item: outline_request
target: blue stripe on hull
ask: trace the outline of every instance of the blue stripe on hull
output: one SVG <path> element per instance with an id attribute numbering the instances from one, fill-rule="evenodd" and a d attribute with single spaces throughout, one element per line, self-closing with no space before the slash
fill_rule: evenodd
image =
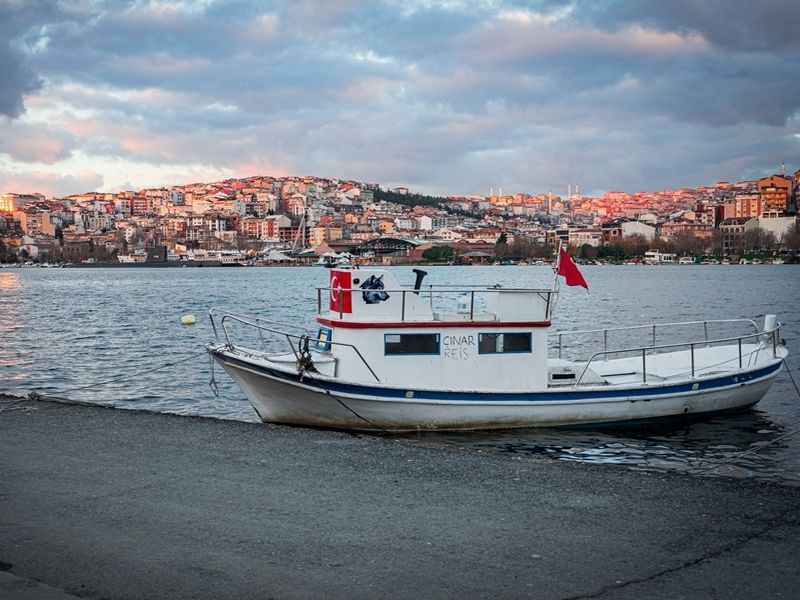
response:
<path id="1" fill-rule="evenodd" d="M 647 387 L 607 388 L 555 391 L 494 393 L 488 392 L 466 392 L 431 390 L 420 390 L 412 388 L 389 388 L 347 383 L 318 379 L 312 375 L 301 378 L 300 374 L 288 373 L 251 362 L 217 350 L 210 351 L 222 361 L 262 373 L 266 376 L 299 385 L 319 388 L 323 391 L 356 396 L 415 401 L 471 402 L 489 403 L 494 402 L 553 402 L 628 399 L 647 401 L 661 397 L 711 391 L 733 386 L 740 386 L 776 374 L 781 368 L 781 362 L 752 371 L 703 380 L 697 380 L 680 384 L 652 385 Z M 407 398 L 406 392 L 413 392 L 413 398 Z"/>

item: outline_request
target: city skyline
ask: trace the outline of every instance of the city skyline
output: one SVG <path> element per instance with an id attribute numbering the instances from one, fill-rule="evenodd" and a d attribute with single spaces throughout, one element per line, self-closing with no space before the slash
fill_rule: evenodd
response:
<path id="1" fill-rule="evenodd" d="M 707 186 L 722 180 L 738 182 L 780 173 L 782 162 L 795 164 L 800 148 L 800 82 L 795 65 L 800 62 L 799 17 L 789 1 L 772 0 L 753 6 L 746 2 L 592 3 L 549 1 L 518 4 L 501 2 L 289 3 L 208 2 L 0 2 L 0 68 L 5 84 L 0 93 L 0 192 L 41 193 L 52 196 L 177 185 L 270 173 L 279 176 L 299 174 L 368 181 L 434 195 L 484 195 L 494 191 L 566 194 L 567 186 L 579 184 L 584 195 Z"/>

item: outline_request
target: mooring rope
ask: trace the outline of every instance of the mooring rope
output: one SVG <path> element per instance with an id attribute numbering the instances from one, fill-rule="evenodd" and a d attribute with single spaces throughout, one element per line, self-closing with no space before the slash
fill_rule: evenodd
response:
<path id="1" fill-rule="evenodd" d="M 307 377 L 325 393 L 336 401 L 344 408 L 355 416 L 379 431 L 382 433 L 389 433 L 389 431 L 379 426 L 360 414 L 349 406 L 342 400 L 335 395 L 329 390 L 318 380 L 313 376 L 308 374 L 308 371 L 304 371 L 301 377 L 301 380 Z"/>
<path id="2" fill-rule="evenodd" d="M 699 475 L 709 472 L 734 460 L 756 453 L 796 434 L 800 433 L 800 426 L 771 440 L 762 443 L 726 458 L 715 461 L 703 467 L 696 467 L 687 471 L 690 475 Z M 67 394 L 130 379 L 162 370 L 194 359 L 207 354 L 205 350 L 181 359 L 165 363 L 159 366 L 123 375 L 119 375 L 106 380 L 87 385 L 69 388 L 60 392 Z M 302 379 L 307 378 L 349 412 L 375 429 L 383 433 L 390 433 L 385 429 L 377 425 L 356 411 L 325 387 L 319 380 L 304 369 Z M 12 399 L 11 406 L 26 399 L 31 400 L 66 400 L 74 403 L 93 404 L 102 404 L 97 402 L 83 402 L 68 399 L 61 395 L 43 394 L 32 391 L 26 397 L 7 393 L 0 394 L 0 398 Z M 800 389 L 785 358 L 781 358 L 798 397 L 800 399 Z M 213 359 L 211 359 L 211 379 L 210 384 L 214 393 L 218 395 L 213 367 Z M 9 407 L 1 407 L 0 412 L 4 409 Z"/>
<path id="3" fill-rule="evenodd" d="M 119 375 L 106 380 L 82 386 L 64 389 L 59 391 L 54 394 L 43 394 L 33 391 L 28 394 L 28 399 L 35 400 L 62 399 L 68 399 L 61 395 L 55 394 L 68 394 L 130 379 L 158 371 L 189 361 L 206 354 L 205 350 L 181 359 L 165 363 L 158 366 L 128 374 Z M 88 403 L 92 405 L 98 403 Z M 73 402 L 78 403 L 78 401 Z"/>
<path id="4" fill-rule="evenodd" d="M 773 439 L 757 445 L 745 451 L 740 452 L 724 459 L 720 459 L 705 467 L 697 467 L 687 472 L 693 475 L 699 475 L 713 470 L 728 463 L 732 460 L 736 460 L 745 456 L 756 453 L 796 434 L 800 433 L 800 426 Z M 798 399 L 800 399 L 800 388 L 793 376 L 788 363 L 785 358 L 781 358 L 783 363 L 795 389 Z"/>

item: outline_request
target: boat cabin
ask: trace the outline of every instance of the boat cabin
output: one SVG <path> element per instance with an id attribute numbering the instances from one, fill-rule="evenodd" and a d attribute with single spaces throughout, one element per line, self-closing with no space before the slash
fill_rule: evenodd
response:
<path id="1" fill-rule="evenodd" d="M 552 307 L 553 290 L 514 289 L 499 287 L 425 287 L 421 284 L 426 273 L 416 270 L 417 279 L 413 288 L 401 287 L 391 272 L 380 269 L 334 269 L 330 271 L 329 287 L 318 289 L 319 348 L 334 359 L 329 366 L 337 377 L 348 380 L 397 383 L 408 380 L 408 388 L 494 390 L 498 385 L 507 390 L 525 390 L 546 388 L 548 384 L 547 361 L 547 337 Z M 324 373 L 324 364 L 317 367 Z"/>

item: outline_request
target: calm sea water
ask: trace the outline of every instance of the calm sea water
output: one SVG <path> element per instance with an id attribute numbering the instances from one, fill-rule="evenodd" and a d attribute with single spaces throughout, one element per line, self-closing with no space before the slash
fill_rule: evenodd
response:
<path id="1" fill-rule="evenodd" d="M 23 396 L 31 392 L 92 401 L 113 401 L 124 407 L 247 421 L 258 421 L 248 402 L 218 366 L 219 397 L 207 385 L 211 376 L 209 359 L 202 354 L 205 343 L 214 339 L 207 312 L 211 306 L 302 324 L 315 331 L 316 286 L 327 285 L 327 272 L 321 268 L 294 268 L 84 269 L 0 269 L 0 392 Z M 701 421 L 659 428 L 554 430 L 536 429 L 488 433 L 429 433 L 407 436 L 427 443 L 455 445 L 493 451 L 544 456 L 552 459 L 616 464 L 630 468 L 773 480 L 800 486 L 800 432 L 800 400 L 790 377 L 784 371 L 763 401 L 750 411 Z M 800 267 L 782 265 L 708 266 L 614 266 L 582 268 L 591 290 L 588 295 L 582 288 L 562 289 L 554 320 L 558 329 L 587 329 L 620 324 L 728 318 L 752 318 L 775 312 L 784 326 L 782 332 L 791 353 L 788 361 L 795 379 L 800 379 L 800 318 L 795 310 L 800 292 Z M 547 267 L 432 267 L 425 283 L 438 284 L 476 283 L 549 287 L 553 276 Z M 410 267 L 392 269 L 402 284 L 414 283 Z M 181 326 L 180 317 L 192 313 L 199 318 L 195 326 Z"/>

